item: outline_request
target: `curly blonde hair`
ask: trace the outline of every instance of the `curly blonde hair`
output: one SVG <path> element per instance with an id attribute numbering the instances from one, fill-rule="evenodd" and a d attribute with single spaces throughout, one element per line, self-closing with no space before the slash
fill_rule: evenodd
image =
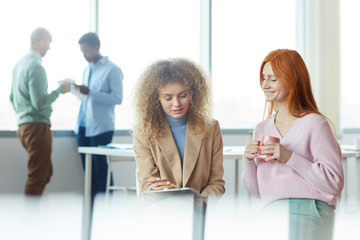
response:
<path id="1" fill-rule="evenodd" d="M 203 71 L 199 65 L 190 60 L 183 58 L 173 58 L 175 59 L 160 60 L 148 66 L 140 78 L 135 87 L 134 99 L 136 116 L 136 121 L 134 129 L 134 133 L 139 135 L 148 140 L 152 141 L 156 138 L 163 136 L 167 121 L 159 99 L 159 88 L 169 83 L 179 82 L 184 85 L 187 90 L 190 97 L 190 106 L 187 115 L 187 124 L 191 125 L 198 133 L 205 133 L 213 123 L 211 116 L 212 101 L 211 100 L 211 89 L 208 75 Z"/>

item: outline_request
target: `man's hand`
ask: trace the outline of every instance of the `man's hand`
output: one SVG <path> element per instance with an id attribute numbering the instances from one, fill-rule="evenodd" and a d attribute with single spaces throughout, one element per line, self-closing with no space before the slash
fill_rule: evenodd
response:
<path id="1" fill-rule="evenodd" d="M 90 90 L 89 89 L 89 88 L 83 85 L 74 85 L 79 88 L 79 89 L 82 94 L 88 95 Z"/>
<path id="2" fill-rule="evenodd" d="M 66 84 L 61 84 L 62 89 L 63 93 L 69 92 L 70 90 L 69 84 L 65 83 Z"/>

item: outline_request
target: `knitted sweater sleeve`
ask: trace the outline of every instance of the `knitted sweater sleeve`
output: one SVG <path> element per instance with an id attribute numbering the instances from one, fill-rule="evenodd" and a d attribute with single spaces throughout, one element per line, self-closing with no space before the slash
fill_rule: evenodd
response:
<path id="1" fill-rule="evenodd" d="M 333 134 L 327 121 L 325 119 L 314 129 L 310 133 L 309 141 L 307 147 L 311 153 L 312 159 L 306 159 L 302 157 L 300 152 L 298 153 L 293 152 L 293 153 L 286 165 L 290 167 L 304 178 L 309 183 L 315 188 L 324 192 L 336 195 L 340 193 L 344 185 L 344 175 L 341 160 L 341 150 Z"/>
<path id="2" fill-rule="evenodd" d="M 258 186 L 257 171 L 257 165 L 255 164 L 255 160 L 249 161 L 243 159 L 243 172 L 241 178 L 241 182 L 243 187 L 253 196 L 257 198 L 260 198 L 259 185 Z M 260 137 L 260 133 L 259 128 L 260 124 L 259 124 L 255 127 L 253 135 L 253 140 L 258 138 Z"/>
<path id="3" fill-rule="evenodd" d="M 243 160 L 243 172 L 241 177 L 241 181 L 244 188 L 253 196 L 257 198 L 260 198 L 260 194 L 259 189 L 257 177 L 257 167 L 254 161 L 251 161 Z"/>

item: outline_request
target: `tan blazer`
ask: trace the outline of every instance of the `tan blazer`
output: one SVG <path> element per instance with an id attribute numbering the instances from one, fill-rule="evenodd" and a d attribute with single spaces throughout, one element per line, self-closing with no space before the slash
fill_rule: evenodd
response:
<path id="1" fill-rule="evenodd" d="M 209 195 L 222 195 L 225 191 L 223 176 L 224 172 L 223 165 L 223 143 L 219 123 L 214 119 L 214 124 L 207 134 L 197 134 L 191 126 L 187 126 L 183 164 L 182 170 L 180 157 L 173 137 L 168 124 L 166 126 L 166 133 L 164 137 L 157 139 L 151 143 L 135 135 L 133 144 L 137 169 L 137 176 L 140 186 L 141 192 L 150 190 L 148 180 L 149 176 L 162 177 L 166 177 L 171 182 L 181 187 L 188 187 L 193 188 L 199 192 L 205 197 Z"/>

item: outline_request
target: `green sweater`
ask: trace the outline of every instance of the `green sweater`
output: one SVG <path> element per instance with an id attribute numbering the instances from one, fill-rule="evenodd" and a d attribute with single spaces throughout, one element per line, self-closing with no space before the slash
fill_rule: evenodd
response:
<path id="1" fill-rule="evenodd" d="M 18 119 L 18 125 L 36 122 L 47 123 L 51 126 L 50 117 L 52 110 L 51 105 L 57 98 L 59 94 L 63 92 L 61 86 L 60 86 L 49 94 L 47 91 L 48 83 L 45 70 L 41 64 L 41 55 L 35 51 L 30 49 L 26 55 L 18 61 L 14 68 L 12 78 L 12 86 L 10 100 L 17 115 Z"/>

